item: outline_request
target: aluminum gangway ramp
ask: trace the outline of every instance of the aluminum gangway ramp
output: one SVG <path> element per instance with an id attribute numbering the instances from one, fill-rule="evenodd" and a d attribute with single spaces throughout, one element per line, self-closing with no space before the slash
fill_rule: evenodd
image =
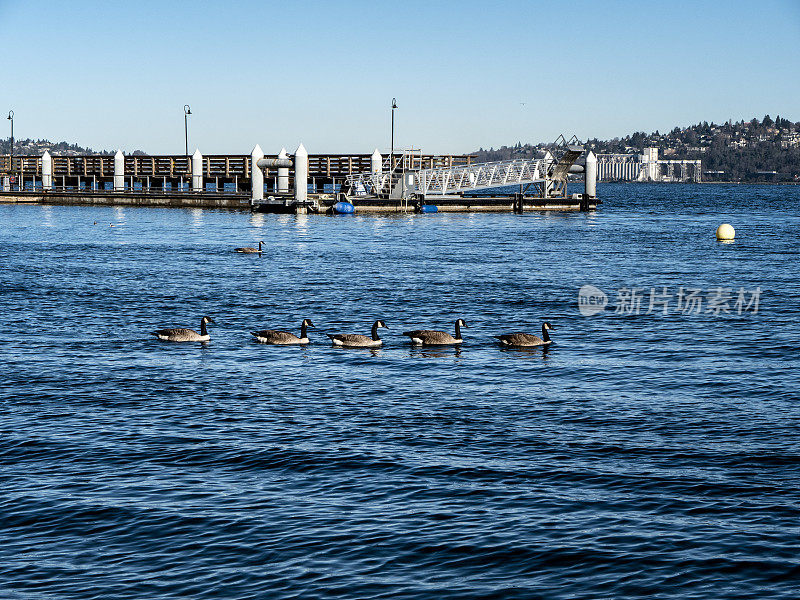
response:
<path id="1" fill-rule="evenodd" d="M 457 195 L 467 192 L 514 185 L 522 185 L 545 180 L 549 171 L 557 166 L 554 158 L 545 158 L 537 159 L 519 159 L 475 164 L 466 166 L 450 167 L 420 170 L 416 174 L 416 192 L 424 197 L 431 196 Z"/>
<path id="2" fill-rule="evenodd" d="M 582 167 L 575 164 L 584 151 L 583 146 L 578 144 L 574 138 L 568 142 L 562 138 L 541 158 L 521 158 L 501 161 L 461 165 L 446 165 L 423 169 L 415 166 L 405 153 L 400 161 L 388 172 L 381 169 L 371 173 L 361 173 L 348 177 L 348 183 L 357 189 L 382 197 L 402 199 L 414 196 L 422 198 L 444 196 L 459 196 L 469 192 L 512 186 L 540 185 L 544 196 L 566 194 L 566 179 L 571 172 L 582 172 Z"/>
<path id="3" fill-rule="evenodd" d="M 443 167 L 421 170 L 416 173 L 416 192 L 423 197 L 432 196 L 459 195 L 463 193 L 508 186 L 525 185 L 548 181 L 565 181 L 571 169 L 584 150 L 582 146 L 569 145 L 558 159 L 548 152 L 544 158 L 535 159 L 531 158 L 510 160 L 453 167 Z"/>

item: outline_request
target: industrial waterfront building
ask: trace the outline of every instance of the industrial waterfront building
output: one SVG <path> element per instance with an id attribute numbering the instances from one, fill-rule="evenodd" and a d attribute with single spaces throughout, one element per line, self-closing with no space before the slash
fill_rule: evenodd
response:
<path id="1" fill-rule="evenodd" d="M 643 148 L 643 154 L 613 154 L 603 153 L 597 154 L 598 181 L 698 182 L 702 181 L 702 169 L 700 160 L 666 160 L 658 158 L 658 148 L 652 147 Z"/>

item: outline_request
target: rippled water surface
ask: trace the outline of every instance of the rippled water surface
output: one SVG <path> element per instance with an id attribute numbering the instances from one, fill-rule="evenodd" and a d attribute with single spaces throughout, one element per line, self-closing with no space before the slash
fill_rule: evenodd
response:
<path id="1" fill-rule="evenodd" d="M 443 214 L 414 216 L 294 217 L 205 210 L 0 205 L 0 597 L 16 599 L 129 598 L 797 598 L 800 585 L 800 260 L 800 189 L 793 187 L 609 185 L 598 188 L 605 201 L 597 213 Z M 451 329 L 458 316 L 467 321 L 463 348 L 415 349 L 400 334 L 414 328 Z M 252 342 L 248 332 L 257 328 L 298 328 L 306 316 L 316 323 L 309 348 L 270 347 Z M 367 332 L 377 317 L 386 320 L 385 346 L 377 351 L 335 349 L 328 344 L 325 332 Z M 490 336 L 519 329 L 539 333 L 543 319 L 555 326 L 550 350 L 502 350 Z M 201 315 L 214 316 L 210 344 L 169 344 L 148 335 L 157 327 L 198 326 Z M 581 316 L 577 290 L 587 283 L 607 293 L 609 305 L 601 315 Z M 680 288 L 698 288 L 705 304 L 687 315 L 676 310 Z M 716 287 L 731 288 L 727 311 L 706 312 Z M 713 230 L 724 221 L 738 229 L 735 243 L 717 243 Z M 232 247 L 266 242 L 264 256 L 234 254 Z M 749 300 L 760 287 L 759 306 L 737 311 L 738 290 Z M 641 294 L 640 308 L 627 304 L 624 289 Z M 649 310 L 651 287 L 666 302 Z"/>

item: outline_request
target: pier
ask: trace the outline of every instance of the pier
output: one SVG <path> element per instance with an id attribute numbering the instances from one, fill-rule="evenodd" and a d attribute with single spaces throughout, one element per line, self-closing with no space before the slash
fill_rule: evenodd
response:
<path id="1" fill-rule="evenodd" d="M 584 194 L 566 194 L 567 174 L 583 172 L 584 166 L 575 162 L 584 153 L 580 144 L 565 141 L 542 158 L 477 164 L 472 155 L 427 155 L 418 150 L 405 150 L 384 159 L 377 150 L 370 154 L 309 154 L 302 144 L 290 155 L 285 148 L 268 157 L 257 144 L 250 155 L 204 155 L 197 149 L 193 155 L 125 155 L 119 150 L 116 154 L 59 156 L 0 155 L 0 201 L 63 204 L 137 205 L 245 209 L 273 212 L 326 212 L 338 201 L 351 202 L 363 212 L 409 212 L 434 203 L 439 209 L 456 211 L 549 209 L 586 210 L 596 205 L 593 180 Z M 507 188 L 496 195 L 486 192 L 496 188 Z M 586 164 L 596 164 L 590 152 Z"/>

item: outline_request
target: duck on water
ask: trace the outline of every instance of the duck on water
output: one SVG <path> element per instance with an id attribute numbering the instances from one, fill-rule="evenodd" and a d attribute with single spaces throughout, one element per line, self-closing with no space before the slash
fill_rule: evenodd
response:
<path id="1" fill-rule="evenodd" d="M 307 333 L 308 327 L 315 328 L 314 324 L 308 319 L 304 319 L 301 324 L 301 333 L 299 337 L 287 331 L 275 330 L 263 330 L 250 332 L 259 343 L 278 345 L 302 345 L 310 343 Z"/>
<path id="2" fill-rule="evenodd" d="M 199 334 L 194 330 L 186 328 L 175 328 L 161 329 L 150 333 L 163 341 L 182 342 L 205 342 L 211 340 L 207 330 L 207 324 L 216 322 L 211 318 L 205 315 L 201 320 L 201 330 Z"/>
<path id="3" fill-rule="evenodd" d="M 263 241 L 258 241 L 258 248 L 250 247 L 245 247 L 235 248 L 234 251 L 238 253 L 255 253 L 262 254 L 262 247 Z"/>
<path id="4" fill-rule="evenodd" d="M 327 334 L 334 346 L 349 347 L 354 347 L 371 348 L 380 347 L 383 342 L 378 335 L 378 328 L 388 328 L 382 320 L 376 320 L 372 327 L 371 333 L 371 337 L 365 335 L 353 334 Z"/>
<path id="5" fill-rule="evenodd" d="M 416 330 L 404 332 L 403 335 L 409 337 L 412 343 L 418 345 L 450 345 L 461 344 L 463 340 L 461 333 L 461 327 L 469 328 L 462 318 L 458 318 L 455 323 L 455 336 L 443 331 L 433 330 Z"/>
<path id="6" fill-rule="evenodd" d="M 518 332 L 499 335 L 494 337 L 500 341 L 503 345 L 507 346 L 528 347 L 549 345 L 552 341 L 549 336 L 549 330 L 554 330 L 555 328 L 551 326 L 549 322 L 544 322 L 542 326 L 542 336 L 541 338 L 533 334 Z"/>

